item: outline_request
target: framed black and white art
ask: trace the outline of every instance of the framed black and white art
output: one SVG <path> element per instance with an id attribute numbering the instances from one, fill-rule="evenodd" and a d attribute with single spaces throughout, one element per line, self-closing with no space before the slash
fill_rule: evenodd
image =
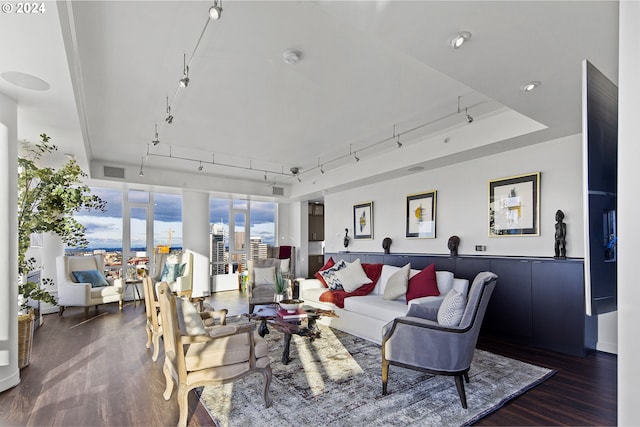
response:
<path id="1" fill-rule="evenodd" d="M 406 198 L 406 238 L 436 238 L 436 190 L 428 192 L 408 195 Z"/>
<path id="2" fill-rule="evenodd" d="M 356 204 L 353 207 L 354 235 L 354 239 L 373 239 L 373 201 Z"/>

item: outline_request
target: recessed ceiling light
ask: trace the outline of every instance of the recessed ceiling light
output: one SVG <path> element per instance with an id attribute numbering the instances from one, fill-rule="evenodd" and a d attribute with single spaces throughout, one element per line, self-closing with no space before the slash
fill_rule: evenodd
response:
<path id="1" fill-rule="evenodd" d="M 530 92 L 537 88 L 537 87 L 541 85 L 541 82 L 539 81 L 531 81 L 521 86 L 521 90 L 525 91 L 526 92 Z"/>
<path id="2" fill-rule="evenodd" d="M 450 38 L 449 42 L 452 48 L 456 49 L 460 48 L 463 44 L 471 38 L 471 33 L 467 31 L 462 31 L 457 33 L 452 37 Z"/>
<path id="3" fill-rule="evenodd" d="M 283 52 L 283 58 L 284 62 L 290 65 L 292 65 L 298 63 L 301 55 L 300 52 L 292 49 L 288 49 Z"/>
<path id="4" fill-rule="evenodd" d="M 16 86 L 27 89 L 33 90 L 44 91 L 49 89 L 50 87 L 49 83 L 37 77 L 30 74 L 25 73 L 16 71 L 6 71 L 8 72 L 3 72 L 0 76 L 6 81 Z"/>

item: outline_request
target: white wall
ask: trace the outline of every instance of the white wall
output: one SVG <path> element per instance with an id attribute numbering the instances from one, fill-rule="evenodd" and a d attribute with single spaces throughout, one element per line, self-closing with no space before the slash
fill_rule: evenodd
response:
<path id="1" fill-rule="evenodd" d="M 373 200 L 374 239 L 370 240 L 351 240 L 349 251 L 382 252 L 382 240 L 387 236 L 393 240 L 391 253 L 448 253 L 447 242 L 450 235 L 458 235 L 461 239 L 459 254 L 546 256 L 554 256 L 555 212 L 560 208 L 564 213 L 567 226 L 567 257 L 584 257 L 582 202 L 582 143 L 581 134 L 567 137 L 475 160 L 359 188 L 325 196 L 325 245 L 328 252 L 345 250 L 342 244 L 345 227 L 349 228 L 349 235 L 353 238 L 353 204 Z M 488 237 L 488 180 L 541 171 L 540 188 L 540 235 L 528 237 Z M 437 190 L 436 239 L 405 239 L 406 195 Z M 486 252 L 475 252 L 475 245 L 486 245 Z"/>
<path id="2" fill-rule="evenodd" d="M 640 289 L 636 267 L 638 251 L 637 247 L 640 240 L 640 226 L 638 226 L 637 214 L 640 210 L 640 200 L 637 184 L 640 180 L 640 127 L 638 123 L 638 104 L 640 65 L 640 1 L 620 1 L 619 12 L 619 139 L 618 190 L 618 233 L 620 237 L 618 245 L 618 334 L 619 338 L 618 375 L 618 424 L 622 426 L 638 425 L 638 409 L 640 405 L 640 395 L 637 391 L 637 382 L 640 377 L 640 341 L 638 337 L 637 329 L 640 324 Z"/>
<path id="3" fill-rule="evenodd" d="M 17 308 L 17 220 L 16 216 L 17 182 L 17 107 L 15 101 L 0 93 L 0 241 L 0 258 L 5 264 L 5 268 L 0 269 L 0 392 L 17 385 L 20 381 L 18 365 Z"/>

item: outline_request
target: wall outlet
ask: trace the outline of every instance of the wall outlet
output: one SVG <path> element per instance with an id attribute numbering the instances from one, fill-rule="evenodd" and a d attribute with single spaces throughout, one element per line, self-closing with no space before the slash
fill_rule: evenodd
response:
<path id="1" fill-rule="evenodd" d="M 482 245 L 476 245 L 475 247 L 475 251 L 486 251 L 486 246 Z"/>

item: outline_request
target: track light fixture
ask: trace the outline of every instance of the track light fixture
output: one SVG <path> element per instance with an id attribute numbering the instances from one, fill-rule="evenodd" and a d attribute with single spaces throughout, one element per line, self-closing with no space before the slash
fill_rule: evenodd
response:
<path id="1" fill-rule="evenodd" d="M 188 87 L 189 81 L 190 81 L 189 76 L 189 68 L 187 64 L 186 63 L 186 54 L 187 53 L 183 54 L 183 77 L 179 80 L 180 87 L 184 87 L 184 88 Z"/>
<path id="2" fill-rule="evenodd" d="M 320 171 L 323 175 L 325 172 L 323 168 L 323 165 L 320 165 Z"/>
<path id="3" fill-rule="evenodd" d="M 169 100 L 168 95 L 166 99 L 167 101 L 167 108 L 166 113 L 167 111 L 167 116 L 165 119 L 165 121 L 169 124 L 171 124 L 174 118 L 171 114 L 171 108 L 169 104 Z"/>
<path id="4" fill-rule="evenodd" d="M 400 148 L 404 145 L 400 142 L 400 135 L 398 134 L 396 143 L 398 148 Z"/>
<path id="5" fill-rule="evenodd" d="M 197 170 L 201 172 L 203 170 L 203 166 L 201 160 L 200 163 L 197 169 Z"/>
<path id="6" fill-rule="evenodd" d="M 141 163 L 139 172 L 139 176 L 144 176 L 143 167 L 144 161 L 144 157 L 141 158 Z"/>
<path id="7" fill-rule="evenodd" d="M 359 162 L 360 160 L 360 158 L 358 157 L 356 152 L 355 151 L 353 155 L 356 162 Z"/>
<path id="8" fill-rule="evenodd" d="M 156 123 L 155 128 L 155 137 L 152 141 L 153 145 L 155 146 L 159 144 L 160 143 L 159 139 L 158 128 Z"/>
<path id="9" fill-rule="evenodd" d="M 471 124 L 473 121 L 474 120 L 472 116 L 467 113 L 467 108 L 465 108 L 465 118 L 467 122 L 467 123 Z"/>
<path id="10" fill-rule="evenodd" d="M 474 118 L 469 114 L 468 113 L 468 107 L 465 107 L 464 114 L 465 112 L 465 121 L 469 124 L 471 124 L 474 120 Z M 461 113 L 460 102 L 461 96 L 458 96 L 458 104 L 457 111 L 459 115 Z"/>
<path id="11" fill-rule="evenodd" d="M 223 12 L 222 4 L 222 0 L 219 3 L 218 0 L 214 0 L 214 4 L 210 7 L 209 12 L 209 17 L 214 20 L 217 20 L 221 18 L 222 10 Z"/>

